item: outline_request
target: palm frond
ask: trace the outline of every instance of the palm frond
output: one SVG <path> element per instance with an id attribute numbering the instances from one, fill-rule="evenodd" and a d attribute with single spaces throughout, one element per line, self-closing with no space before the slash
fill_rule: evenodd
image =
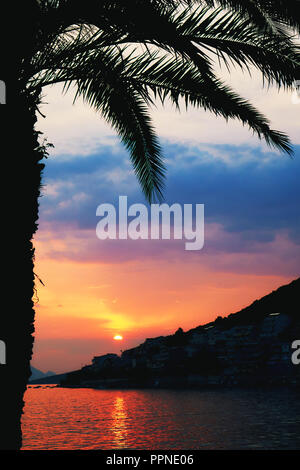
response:
<path id="1" fill-rule="evenodd" d="M 134 170 L 146 197 L 151 202 L 154 198 L 161 199 L 165 169 L 162 161 L 161 150 L 148 113 L 146 101 L 142 91 L 133 85 L 123 74 L 123 64 L 119 57 L 119 51 L 110 49 L 106 51 L 102 50 L 97 53 L 97 69 L 94 65 L 95 56 L 92 64 L 86 61 L 84 71 L 81 67 L 80 74 L 74 75 L 77 91 L 75 99 L 80 96 L 103 116 L 116 130 L 125 146 L 129 151 Z"/>
<path id="2" fill-rule="evenodd" d="M 186 39 L 197 44 L 201 48 L 207 48 L 226 64 L 229 70 L 230 65 L 236 63 L 243 69 L 248 69 L 253 66 L 260 70 L 264 78 L 269 84 L 274 82 L 280 87 L 292 86 L 299 67 L 299 47 L 292 41 L 291 37 L 283 36 L 255 28 L 247 19 L 242 19 L 239 14 L 231 12 L 224 13 L 221 7 L 209 13 L 206 9 L 197 9 L 192 13 L 183 12 L 174 20 L 179 23 L 178 30 Z"/>
<path id="3" fill-rule="evenodd" d="M 215 61 L 225 64 L 229 71 L 237 65 L 244 70 L 259 69 L 266 84 L 274 83 L 279 87 L 291 87 L 299 72 L 300 57 L 299 48 L 294 39 L 291 27 L 297 27 L 297 21 L 292 22 L 290 5 L 297 5 L 298 0 L 290 1 L 288 7 L 280 0 L 277 8 L 274 0 L 95 0 L 46 0 L 40 3 L 41 7 L 36 46 L 32 53 L 30 64 L 24 65 L 24 76 L 29 90 L 37 90 L 49 84 L 63 82 L 66 91 L 71 84 L 77 85 L 77 96 L 81 96 L 103 116 L 116 130 L 130 153 L 134 168 L 147 198 L 160 197 L 163 183 L 164 171 L 160 147 L 149 116 L 149 107 L 157 97 L 163 103 L 169 99 L 179 110 L 182 105 L 200 107 L 226 119 L 238 119 L 269 145 L 288 153 L 292 152 L 289 140 L 285 134 L 271 129 L 268 119 L 246 100 L 215 76 Z"/>
<path id="4" fill-rule="evenodd" d="M 259 111 L 246 100 L 241 97 L 229 87 L 216 78 L 213 79 L 199 76 L 198 70 L 193 64 L 183 61 L 176 62 L 165 57 L 152 62 L 147 68 L 143 62 L 139 71 L 139 64 L 135 63 L 132 78 L 133 81 L 150 88 L 157 97 L 164 103 L 167 98 L 174 103 L 176 107 L 180 108 L 180 99 L 184 100 L 186 106 L 200 107 L 226 119 L 233 118 L 239 119 L 243 125 L 248 125 L 251 130 L 261 139 L 263 137 L 269 145 L 291 154 L 292 150 L 288 137 L 283 133 L 271 129 L 269 122 Z"/>

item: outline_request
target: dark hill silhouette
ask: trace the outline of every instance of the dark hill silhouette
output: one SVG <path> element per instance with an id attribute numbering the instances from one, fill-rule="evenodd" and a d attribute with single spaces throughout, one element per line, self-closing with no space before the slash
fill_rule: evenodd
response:
<path id="1" fill-rule="evenodd" d="M 132 357 L 137 357 L 141 354 L 151 355 L 159 350 L 158 344 L 163 344 L 167 347 L 175 347 L 181 348 L 189 343 L 190 337 L 193 333 L 204 331 L 209 326 L 215 326 L 217 330 L 226 330 L 239 325 L 249 325 L 253 324 L 258 326 L 270 313 L 280 313 L 289 315 L 291 318 L 290 326 L 286 329 L 284 334 L 287 341 L 295 339 L 296 335 L 300 335 L 300 316 L 299 312 L 300 288 L 300 277 L 290 283 L 281 287 L 237 312 L 230 314 L 226 317 L 218 316 L 215 321 L 202 325 L 196 327 L 185 332 L 180 328 L 172 335 L 149 338 L 143 343 L 122 353 L 122 360 L 125 361 Z M 67 373 L 63 380 L 64 384 L 79 384 L 81 379 L 90 378 L 90 370 L 91 366 L 86 366 L 80 370 Z M 39 382 L 42 383 L 57 383 L 55 382 Z M 117 375 L 121 373 L 118 369 Z"/>
<path id="2" fill-rule="evenodd" d="M 293 318 L 299 317 L 300 297 L 300 277 L 290 283 L 280 287 L 260 299 L 256 300 L 248 306 L 235 313 L 230 314 L 226 317 L 217 316 L 216 320 L 208 324 L 216 326 L 226 329 L 236 325 L 256 323 L 262 320 L 267 314 L 276 312 L 285 313 L 289 315 Z M 201 329 L 208 325 L 203 325 L 188 331 L 187 333 Z"/>
<path id="3" fill-rule="evenodd" d="M 91 364 L 69 374 L 62 380 L 61 385 L 75 387 L 89 386 L 97 388 L 140 387 L 180 387 L 216 385 L 221 386 L 245 386 L 295 384 L 300 385 L 299 368 L 295 368 L 291 360 L 291 343 L 300 336 L 300 316 L 299 311 L 300 277 L 289 284 L 281 287 L 244 308 L 223 318 L 219 315 L 215 321 L 197 327 L 185 332 L 179 327 L 173 335 L 145 339 L 143 343 L 134 348 L 124 351 L 116 363 L 107 368 L 103 368 L 103 356 L 95 357 Z"/>

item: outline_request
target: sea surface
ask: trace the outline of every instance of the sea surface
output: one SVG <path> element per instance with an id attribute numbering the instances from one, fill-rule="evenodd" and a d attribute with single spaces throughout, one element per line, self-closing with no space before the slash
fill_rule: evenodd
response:
<path id="1" fill-rule="evenodd" d="M 150 450 L 231 449 L 300 449 L 300 393 L 294 390 L 220 390 L 216 391 L 178 390 L 114 390 L 70 389 L 44 385 L 39 388 L 29 385 L 25 395 L 25 412 L 22 419 L 23 437 L 23 449 L 47 449 L 51 450 L 76 449 L 144 449 Z"/>

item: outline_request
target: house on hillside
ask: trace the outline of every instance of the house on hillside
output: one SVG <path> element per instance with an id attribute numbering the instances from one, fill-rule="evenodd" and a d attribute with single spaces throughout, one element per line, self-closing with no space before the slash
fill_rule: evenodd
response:
<path id="1" fill-rule="evenodd" d="M 116 354 L 105 354 L 107 355 L 99 356 L 95 356 L 92 361 L 92 364 L 91 369 L 94 371 L 99 371 L 105 369 L 113 368 L 118 367 L 121 365 L 121 358 Z"/>
<path id="2" fill-rule="evenodd" d="M 281 333 L 290 325 L 291 321 L 290 316 L 283 313 L 270 313 L 263 319 L 260 330 L 260 338 L 270 338 L 278 336 Z"/>

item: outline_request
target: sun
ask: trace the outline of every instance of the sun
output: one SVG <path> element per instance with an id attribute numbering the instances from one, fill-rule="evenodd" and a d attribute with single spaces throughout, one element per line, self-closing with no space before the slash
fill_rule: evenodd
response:
<path id="1" fill-rule="evenodd" d="M 123 336 L 118 334 L 119 335 L 115 335 L 113 339 L 118 341 L 123 340 Z"/>

